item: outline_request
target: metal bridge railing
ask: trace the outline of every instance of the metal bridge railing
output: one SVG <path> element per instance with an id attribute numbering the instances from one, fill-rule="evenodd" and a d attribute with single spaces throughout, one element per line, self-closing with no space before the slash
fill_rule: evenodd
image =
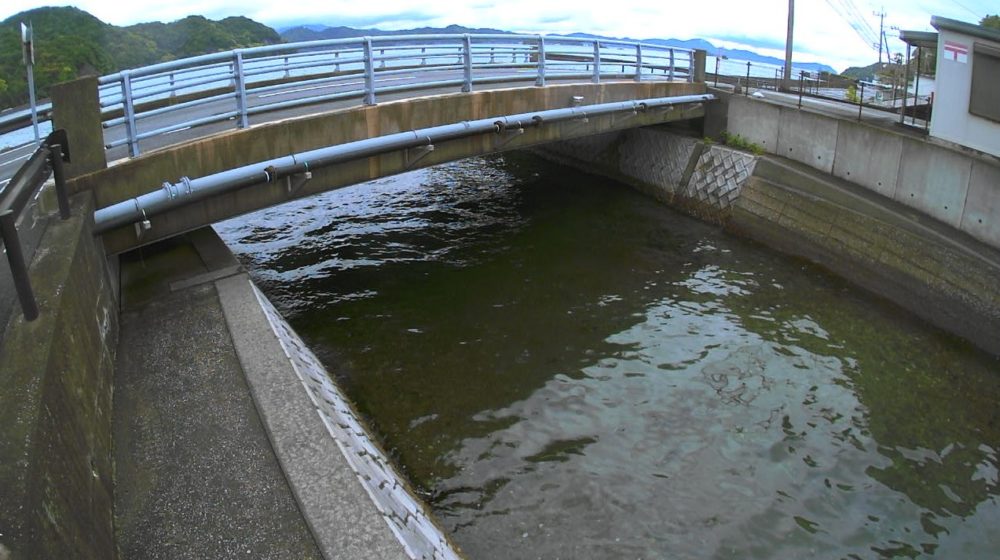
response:
<path id="1" fill-rule="evenodd" d="M 140 155 L 142 141 L 189 128 L 232 121 L 236 128 L 247 127 L 252 116 L 309 105 L 348 100 L 374 104 L 385 95 L 444 89 L 467 92 L 484 85 L 523 82 L 543 86 L 551 80 L 599 82 L 605 80 L 693 79 L 693 51 L 635 42 L 538 35 L 467 34 L 366 37 L 271 45 L 198 56 L 115 73 L 98 79 L 107 149 L 126 145 L 131 156 Z M 0 116 L 0 130 L 9 130 L 29 113 L 21 111 Z M 51 111 L 51 103 L 38 105 L 43 118 Z"/>
<path id="2" fill-rule="evenodd" d="M 0 194 L 0 232 L 15 288 L 25 319 L 31 321 L 38 317 L 39 311 L 30 283 L 28 268 L 17 227 L 17 220 L 33 198 L 36 191 L 54 174 L 60 219 L 69 219 L 70 210 L 63 169 L 63 161 L 69 162 L 68 141 L 64 130 L 56 130 L 47 137 L 16 173 L 11 181 Z"/>
<path id="3" fill-rule="evenodd" d="M 434 89 L 451 89 L 468 92 L 481 85 L 525 81 L 542 87 L 550 80 L 600 81 L 610 79 L 692 79 L 693 51 L 651 44 L 533 35 L 411 35 L 405 36 L 367 37 L 275 45 L 200 56 L 117 73 L 100 78 L 102 111 L 106 114 L 105 129 L 124 125 L 124 134 L 107 142 L 108 149 L 127 144 L 131 156 L 139 155 L 142 140 L 202 125 L 232 120 L 236 128 L 247 127 L 251 116 L 308 105 L 353 99 L 372 105 L 383 95 Z"/>

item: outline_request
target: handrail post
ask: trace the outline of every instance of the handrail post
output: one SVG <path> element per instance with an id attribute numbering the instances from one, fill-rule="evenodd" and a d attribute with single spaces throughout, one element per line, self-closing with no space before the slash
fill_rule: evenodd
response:
<path id="1" fill-rule="evenodd" d="M 59 144 L 54 144 L 48 147 L 48 156 L 53 172 L 60 218 L 64 220 L 70 218 L 70 212 L 68 196 L 65 181 L 65 174 L 62 156 L 62 146 Z"/>
<path id="2" fill-rule="evenodd" d="M 0 236 L 3 240 L 12 277 L 24 317 L 26 321 L 32 321 L 37 318 L 39 313 L 37 303 L 31 288 L 29 275 L 19 237 L 16 228 L 16 215 L 9 209 L 0 214 Z"/>
<path id="3" fill-rule="evenodd" d="M 800 71 L 799 88 L 798 105 L 798 109 L 802 107 L 803 90 L 804 78 L 804 71 Z"/>
<path id="4" fill-rule="evenodd" d="M 463 75 L 464 79 L 462 89 L 462 91 L 467 93 L 472 91 L 472 65 L 471 36 L 468 34 L 463 34 L 463 62 L 464 68 Z"/>
<path id="5" fill-rule="evenodd" d="M 634 80 L 637 82 L 641 81 L 642 59 L 642 49 L 641 44 L 636 43 L 636 52 L 635 73 Z"/>
<path id="6" fill-rule="evenodd" d="M 233 58 L 233 72 L 234 84 L 236 88 L 236 95 L 237 109 L 239 113 L 238 128 L 248 128 L 248 122 L 247 99 L 246 91 L 245 78 L 243 72 L 243 59 L 241 50 L 235 50 Z"/>
<path id="7" fill-rule="evenodd" d="M 538 72 L 535 85 L 541 87 L 546 85 L 545 60 L 545 43 L 544 36 L 538 36 L 538 53 L 537 68 Z"/>
<path id="8" fill-rule="evenodd" d="M 675 60 L 674 49 L 670 47 L 669 52 L 669 80 L 672 82 L 675 76 Z M 694 63 L 693 58 L 689 53 L 689 62 L 688 81 L 693 81 L 693 67 Z"/>
<path id="9" fill-rule="evenodd" d="M 861 89 L 859 97 L 858 122 L 862 120 L 862 112 L 863 106 L 864 92 L 865 82 L 861 81 Z"/>
<path id="10" fill-rule="evenodd" d="M 137 157 L 140 153 L 137 136 L 134 107 L 130 74 L 128 70 L 121 71 L 121 82 L 126 133 L 130 157 Z"/>
<path id="11" fill-rule="evenodd" d="M 600 83 L 600 68 L 601 64 L 600 49 L 600 42 L 596 40 L 593 43 L 593 68 L 592 83 Z"/>
<path id="12" fill-rule="evenodd" d="M 364 101 L 365 105 L 376 105 L 375 97 L 374 70 L 372 56 L 372 41 L 370 37 L 363 37 L 364 61 L 364 85 L 365 89 L 364 94 Z"/>
<path id="13" fill-rule="evenodd" d="M 750 77 L 751 63 L 750 61 L 747 61 L 747 68 L 746 81 L 744 89 L 744 94 L 745 96 L 749 95 L 749 86 L 750 82 L 749 81 Z"/>

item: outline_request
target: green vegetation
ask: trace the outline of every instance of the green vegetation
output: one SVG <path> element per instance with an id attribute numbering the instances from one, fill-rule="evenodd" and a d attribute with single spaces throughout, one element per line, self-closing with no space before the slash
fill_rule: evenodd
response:
<path id="1" fill-rule="evenodd" d="M 987 15 L 981 20 L 979 24 L 985 27 L 987 27 L 1000 30 L 1000 15 Z"/>
<path id="2" fill-rule="evenodd" d="M 860 100 L 856 84 L 850 84 L 847 89 L 845 93 L 845 99 L 852 103 L 856 103 L 860 101 Z"/>
<path id="3" fill-rule="evenodd" d="M 243 17 L 230 17 L 216 22 L 200 16 L 191 16 L 172 23 L 147 23 L 124 27 L 107 24 L 86 12 L 72 7 L 47 7 L 22 12 L 0 22 L 0 101 L 0 107 L 16 106 L 27 102 L 26 72 L 22 59 L 20 36 L 20 22 L 31 23 L 34 31 L 35 53 L 34 75 L 39 98 L 46 98 L 48 86 L 88 74 L 101 74 L 199 54 L 281 42 L 281 38 L 273 29 Z"/>
<path id="4" fill-rule="evenodd" d="M 757 143 L 750 141 L 738 134 L 732 134 L 724 131 L 722 134 L 722 138 L 724 145 L 736 149 L 750 152 L 756 155 L 762 155 L 765 153 L 765 149 Z"/>

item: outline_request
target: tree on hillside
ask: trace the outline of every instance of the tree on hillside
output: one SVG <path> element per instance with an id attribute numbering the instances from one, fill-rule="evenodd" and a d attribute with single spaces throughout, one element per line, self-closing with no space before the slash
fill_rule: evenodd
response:
<path id="1" fill-rule="evenodd" d="M 987 15 L 980 21 L 980 25 L 987 27 L 996 29 L 1000 30 L 1000 15 Z"/>
<path id="2" fill-rule="evenodd" d="M 106 74 L 126 68 L 135 68 L 166 60 L 244 47 L 281 42 L 281 38 L 273 29 L 246 18 L 236 17 L 213 21 L 200 16 L 191 16 L 172 23 L 147 23 L 123 28 L 105 23 L 85 11 L 70 7 L 46 7 L 22 12 L 0 22 L 0 108 L 19 105 L 27 100 L 26 70 L 22 61 L 20 37 L 20 22 L 33 24 L 35 43 L 35 81 L 39 98 L 44 98 L 50 85 L 88 74 Z"/>

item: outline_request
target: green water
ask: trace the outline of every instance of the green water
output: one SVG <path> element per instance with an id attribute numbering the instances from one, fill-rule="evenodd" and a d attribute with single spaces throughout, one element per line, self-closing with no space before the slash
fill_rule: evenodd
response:
<path id="1" fill-rule="evenodd" d="M 216 226 L 259 283 L 369 419 L 386 447 L 470 558 L 864 558 L 893 557 L 988 558 L 1000 551 L 997 450 L 1000 444 L 1000 362 L 827 273 L 688 218 L 614 183 L 517 155 L 460 162 L 338 191 Z"/>

